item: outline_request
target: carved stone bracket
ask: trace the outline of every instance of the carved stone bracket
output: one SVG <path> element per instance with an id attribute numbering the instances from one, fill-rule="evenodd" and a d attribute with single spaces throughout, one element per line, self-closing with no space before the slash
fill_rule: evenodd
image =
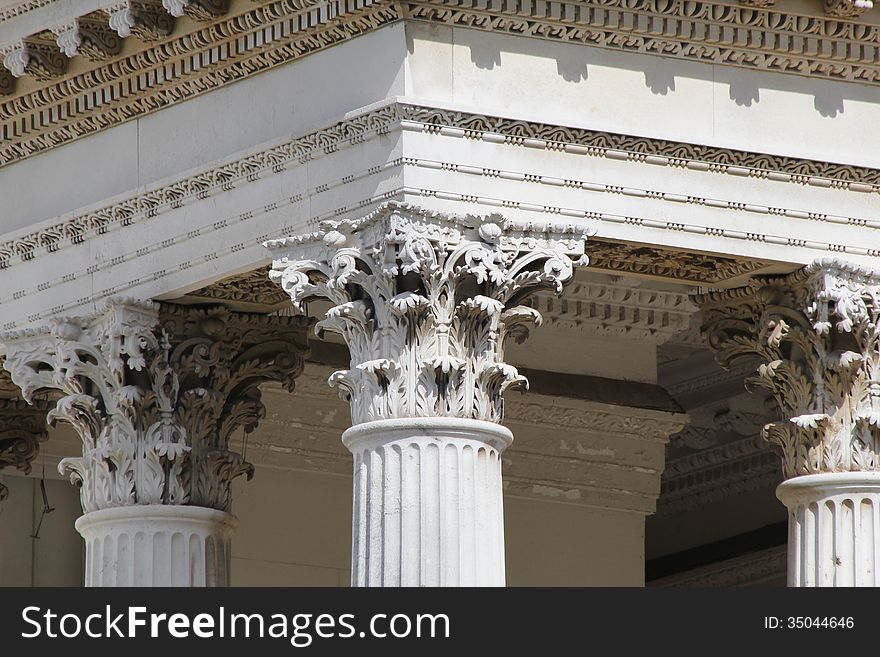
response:
<path id="1" fill-rule="evenodd" d="M 33 406 L 19 399 L 1 399 L 0 404 L 0 471 L 7 467 L 18 469 L 26 474 L 30 472 L 32 462 L 38 453 L 40 443 L 46 440 L 48 433 L 46 421 L 46 406 L 40 402 Z M 7 497 L 7 488 L 0 483 L 0 502 Z"/>
<path id="2" fill-rule="evenodd" d="M 822 0 L 823 8 L 826 14 L 836 17 L 845 18 L 857 17 L 866 11 L 873 8 L 873 0 Z M 768 8 L 776 5 L 776 0 L 740 0 L 740 3 L 749 6 L 759 8 Z"/>
<path id="3" fill-rule="evenodd" d="M 173 16 L 176 17 L 187 15 L 196 20 L 203 21 L 208 21 L 222 15 L 228 11 L 229 5 L 229 0 L 162 0 L 163 7 Z"/>
<path id="4" fill-rule="evenodd" d="M 109 17 L 109 25 L 120 37 L 124 38 L 133 35 L 144 41 L 153 41 L 169 35 L 173 29 L 174 19 L 165 9 L 160 0 L 124 0 L 104 9 Z"/>
<path id="5" fill-rule="evenodd" d="M 857 17 L 874 6 L 872 0 L 823 0 L 824 9 L 826 13 L 832 16 L 846 18 Z"/>
<path id="6" fill-rule="evenodd" d="M 327 299 L 334 305 L 315 329 L 319 335 L 329 331 L 343 336 L 351 352 L 351 369 L 335 372 L 329 380 L 351 404 L 354 424 L 386 418 L 443 416 L 500 422 L 503 412 L 502 395 L 507 389 L 526 386 L 525 378 L 503 360 L 505 339 L 524 340 L 528 323 L 540 323 L 539 311 L 522 305 L 528 295 L 543 288 L 559 293 L 577 266 L 586 264 L 584 253 L 587 228 L 566 224 L 515 222 L 494 214 L 486 217 L 449 215 L 391 202 L 358 221 L 325 222 L 315 233 L 267 242 L 275 258 L 270 276 L 288 293 L 296 310 L 305 314 L 309 299 Z"/>
<path id="7" fill-rule="evenodd" d="M 67 59 L 58 49 L 53 36 L 50 32 L 32 36 L 4 47 L 0 52 L 3 58 L 3 66 L 15 77 L 21 77 L 25 75 L 31 75 L 42 82 L 62 75 L 67 70 Z"/>
<path id="8" fill-rule="evenodd" d="M 880 273 L 850 263 L 826 258 L 785 277 L 755 279 L 746 287 L 694 296 L 704 315 L 704 331 L 719 361 L 725 365 L 744 357 L 758 358 L 757 374 L 748 380 L 748 385 L 768 388 L 781 411 L 781 420 L 765 425 L 762 435 L 782 452 L 785 477 L 820 473 L 880 470 Z"/>
<path id="9" fill-rule="evenodd" d="M 110 301 L 103 310 L 88 317 L 59 319 L 43 329 L 4 334 L 2 338 L 7 347 L 6 368 L 29 402 L 38 391 L 59 391 L 62 396 L 48 415 L 49 422 L 69 422 L 82 439 L 83 457 L 64 459 L 58 466 L 80 488 L 84 512 L 119 506 L 166 504 L 204 506 L 224 511 L 230 507 L 230 483 L 236 476 L 253 473 L 250 464 L 229 448 L 230 436 L 239 429 L 253 430 L 263 413 L 258 384 L 269 380 L 280 381 L 290 390 L 303 366 L 307 323 L 304 319 L 242 315 L 217 307 L 195 309 L 123 299 Z"/>
<path id="10" fill-rule="evenodd" d="M 78 54 L 82 54 L 92 61 L 102 61 L 121 52 L 122 40 L 116 32 L 110 28 L 106 20 L 102 20 L 90 15 L 81 17 L 53 29 L 58 47 L 66 56 L 72 57 Z"/>

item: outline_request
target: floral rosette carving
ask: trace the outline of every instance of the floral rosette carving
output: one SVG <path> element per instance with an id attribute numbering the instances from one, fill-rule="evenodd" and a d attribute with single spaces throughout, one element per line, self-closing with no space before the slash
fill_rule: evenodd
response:
<path id="1" fill-rule="evenodd" d="M 305 315 L 309 300 L 326 299 L 333 305 L 316 327 L 317 336 L 335 332 L 347 342 L 351 356 L 351 368 L 333 373 L 329 381 L 351 405 L 354 424 L 386 418 L 446 416 L 501 421 L 504 392 L 528 385 L 516 368 L 504 362 L 504 344 L 507 339 L 524 340 L 529 324 L 540 324 L 540 314 L 522 303 L 533 292 L 544 288 L 559 293 L 578 265 L 587 264 L 583 246 L 588 232 L 582 226 L 511 222 L 497 215 L 462 217 L 426 211 L 405 204 L 389 203 L 361 220 L 324 223 L 316 233 L 266 243 L 276 256 L 270 276 L 290 296 L 295 309 Z"/>
<path id="2" fill-rule="evenodd" d="M 240 474 L 252 475 L 252 466 L 230 448 L 230 438 L 236 429 L 252 430 L 264 413 L 257 386 L 263 381 L 278 380 L 290 388 L 303 366 L 306 322 L 296 318 L 270 318 L 232 313 L 221 307 L 193 309 L 117 298 L 94 316 L 56 320 L 47 328 L 3 335 L 7 350 L 5 366 L 28 402 L 40 391 L 57 391 L 61 395 L 47 416 L 49 423 L 68 422 L 82 439 L 83 456 L 63 459 L 58 469 L 80 487 L 83 511 L 138 504 L 186 504 L 229 510 L 231 481 Z"/>
<path id="3" fill-rule="evenodd" d="M 785 477 L 827 472 L 872 471 L 880 468 L 880 273 L 845 262 L 826 258 L 787 276 L 755 280 L 747 287 L 695 296 L 695 301 L 702 307 L 705 321 L 703 330 L 720 363 L 726 366 L 743 357 L 756 358 L 756 373 L 746 384 L 769 389 L 781 412 L 781 419 L 763 427 L 763 436 L 781 452 Z"/>

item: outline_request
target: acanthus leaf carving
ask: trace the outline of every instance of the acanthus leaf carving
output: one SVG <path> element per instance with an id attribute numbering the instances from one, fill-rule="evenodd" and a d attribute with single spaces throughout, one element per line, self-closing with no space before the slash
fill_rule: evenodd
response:
<path id="1" fill-rule="evenodd" d="M 503 414 L 503 394 L 508 389 L 526 386 L 525 378 L 504 361 L 504 343 L 508 335 L 522 340 L 525 323 L 540 321 L 540 313 L 521 304 L 539 288 L 559 292 L 572 277 L 575 267 L 586 264 L 584 246 L 588 229 L 570 224 L 538 224 L 509 221 L 497 215 L 482 217 L 449 215 L 399 203 L 388 203 L 360 220 L 324 223 L 316 233 L 267 242 L 275 258 L 270 278 L 280 284 L 298 312 L 306 313 L 309 299 L 328 299 L 333 306 L 315 328 L 320 337 L 326 332 L 341 334 L 351 353 L 351 368 L 334 373 L 329 381 L 351 405 L 354 424 L 386 418 L 445 416 L 500 421 Z"/>
<path id="2" fill-rule="evenodd" d="M 51 424 L 61 421 L 71 424 L 82 440 L 83 455 L 62 460 L 58 469 L 80 487 L 84 512 L 106 508 L 139 504 L 184 504 L 229 510 L 231 481 L 240 474 L 252 475 L 252 467 L 228 445 L 237 429 L 253 430 L 263 413 L 258 384 L 271 379 L 291 388 L 304 363 L 306 322 L 299 318 L 271 318 L 233 313 L 221 307 L 193 308 L 114 298 L 101 311 L 89 317 L 57 319 L 48 328 L 4 334 L 7 350 L 6 367 L 28 401 L 39 391 L 54 390 L 62 395 L 46 417 Z"/>
<path id="3" fill-rule="evenodd" d="M 133 35 L 146 42 L 154 41 L 169 35 L 173 29 L 174 19 L 163 6 L 161 0 L 123 0 L 103 9 L 108 15 L 109 25 L 122 39 Z"/>
<path id="4" fill-rule="evenodd" d="M 695 296 L 695 300 L 703 309 L 705 322 L 703 331 L 723 366 L 742 358 L 756 358 L 755 374 L 747 380 L 747 386 L 769 389 L 781 412 L 781 419 L 764 425 L 762 436 L 781 451 L 785 477 L 827 472 L 872 471 L 880 468 L 880 354 L 880 273 L 846 262 L 826 258 L 787 276 L 753 280 L 747 287 Z"/>

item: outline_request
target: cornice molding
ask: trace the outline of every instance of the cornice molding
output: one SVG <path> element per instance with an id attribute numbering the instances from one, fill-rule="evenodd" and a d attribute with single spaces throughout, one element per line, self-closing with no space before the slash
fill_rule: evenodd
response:
<path id="1" fill-rule="evenodd" d="M 134 53 L 9 99 L 0 105 L 0 136 L 6 143 L 0 150 L 0 164 L 9 163 L 285 63 L 403 18 L 490 31 L 706 62 L 874 84 L 880 81 L 880 26 L 766 9 L 708 2 L 686 3 L 646 0 L 635 5 L 627 0 L 555 0 L 527 5 L 506 0 L 482 10 L 463 0 L 415 0 L 407 3 L 388 0 L 332 0 L 319 10 L 311 0 L 279 0 L 254 7 L 239 15 L 220 18 L 189 33 L 170 37 Z M 193 3 L 171 3 L 191 10 Z"/>
<path id="2" fill-rule="evenodd" d="M 12 5 L 4 9 L 0 10 L 0 23 L 30 12 L 56 2 L 58 0 L 23 0 Z"/>
<path id="3" fill-rule="evenodd" d="M 739 445 L 726 451 L 722 447 L 716 448 L 717 463 L 702 468 L 698 467 L 688 472 L 662 480 L 662 489 L 657 505 L 657 515 L 675 515 L 703 506 L 729 499 L 735 496 L 759 490 L 771 492 L 782 480 L 780 457 L 765 443 L 762 450 L 748 445 Z M 725 453 L 731 453 L 731 460 L 722 460 Z M 740 458 L 736 458 L 737 450 L 746 453 Z M 688 465 L 696 465 L 693 460 Z"/>
<path id="4" fill-rule="evenodd" d="M 648 582 L 646 586 L 657 587 L 733 587 L 761 585 L 773 580 L 781 579 L 786 576 L 787 560 L 787 550 L 785 545 L 765 549 L 728 559 L 673 575 Z"/>
<path id="5" fill-rule="evenodd" d="M 42 257 L 114 230 L 122 230 L 176 209 L 231 190 L 399 128 L 442 133 L 447 137 L 502 142 L 514 148 L 542 148 L 581 153 L 586 156 L 617 158 L 657 166 L 689 166 L 703 162 L 645 155 L 650 147 L 661 153 L 673 143 L 434 108 L 399 101 L 349 117 L 321 130 L 278 143 L 216 166 L 157 186 L 109 205 L 67 215 L 0 244 L 0 269 Z M 768 263 L 751 258 L 738 258 L 600 240 L 592 241 L 592 266 L 602 271 L 660 277 L 665 279 L 711 285 L 762 270 Z M 214 222 L 214 230 L 298 204 L 305 199 L 389 168 L 419 166 L 420 160 L 400 158 L 337 180 L 317 184 L 302 194 L 272 201 Z M 603 222 L 632 224 L 672 231 L 698 228 L 657 220 L 530 205 L 509 198 L 505 200 L 479 197 L 478 202 L 502 208 L 515 208 Z M 33 282 L 33 289 L 10 290 L 0 301 L 5 304 L 60 282 L 65 283 L 193 237 L 186 230 L 178 235 L 164 235 L 152 248 L 144 244 L 128 253 L 119 253 L 111 260 L 51 280 Z M 784 180 L 763 170 L 737 167 L 738 157 L 753 163 L 755 154 L 678 143 L 679 155 L 692 151 L 693 156 L 729 162 L 722 167 L 706 167 L 700 170 L 725 175 L 740 175 L 747 170 L 771 183 Z M 398 188 L 355 204 L 360 208 L 382 200 L 412 194 L 467 202 L 465 197 L 437 190 Z M 129 282 L 121 281 L 113 289 L 99 290 L 86 300 L 71 299 L 71 307 L 125 292 L 129 286 L 170 274 L 163 269 Z M 778 238 L 711 227 L 699 227 L 702 234 L 771 242 Z M 822 169 L 822 163 L 764 156 L 764 166 Z M 799 219 L 868 225 L 867 221 L 792 211 L 788 214 Z M 826 186 L 820 178 L 796 179 L 786 173 L 785 182 Z M 833 250 L 830 244 L 814 244 L 792 238 L 783 238 L 811 248 Z M 347 206 L 325 216 L 308 218 L 309 224 L 355 209 Z M 555 182 L 549 179 L 531 180 L 521 173 L 517 179 L 524 185 Z M 255 243 L 281 234 L 287 228 L 280 225 L 277 235 L 255 235 Z M 211 232 L 211 227 L 202 227 L 196 233 L 200 240 Z M 22 319 L 4 323 L 3 330 L 15 328 Z M 880 249 L 864 248 L 866 255 L 880 255 Z M 841 176 L 846 170 L 856 176 L 856 168 L 834 169 Z M 192 262 L 181 262 L 172 273 L 191 266 Z M 26 321 L 38 321 L 43 315 L 31 314 Z M 231 250 L 244 248 L 244 243 L 230 245 Z M 627 193 L 616 189 L 604 189 L 605 193 Z M 479 175 L 492 175 L 487 169 Z M 633 150 L 620 151 L 622 145 Z"/>
<path id="6" fill-rule="evenodd" d="M 371 30 L 398 18 L 397 10 L 388 3 L 376 3 L 372 0 L 331 0 L 315 12 L 315 1 L 279 0 L 264 6 L 255 6 L 243 14 L 222 18 L 191 32 L 145 45 L 142 50 L 7 100 L 0 104 L 0 165 L 9 163 L 187 99 L 234 81 L 294 60 Z"/>
<path id="7" fill-rule="evenodd" d="M 559 298 L 544 294 L 537 294 L 530 304 L 540 312 L 544 319 L 544 325 L 597 337 L 609 337 L 642 340 L 657 344 L 663 343 L 673 335 L 689 325 L 691 314 L 697 310 L 690 302 L 686 294 L 664 291 L 617 282 L 580 281 L 576 279 Z M 593 260 L 594 245 L 591 240 L 587 247 L 588 256 Z"/>
<path id="8" fill-rule="evenodd" d="M 836 187 L 853 191 L 880 191 L 880 170 L 637 137 L 428 107 L 400 102 L 394 102 L 380 108 L 364 112 L 324 128 L 245 155 L 234 160 L 147 190 L 110 205 L 68 215 L 39 229 L 0 243 L 0 269 L 83 241 L 92 235 L 102 234 L 111 228 L 132 225 L 138 221 L 230 189 L 359 142 L 374 134 L 384 134 L 399 126 L 406 129 L 438 133 L 444 127 L 458 129 L 459 135 L 444 131 L 444 135 L 506 143 L 515 146 L 580 153 L 589 156 L 622 159 L 660 166 L 672 166 L 738 176 L 749 175 L 773 181 Z M 702 275 L 688 277 L 703 282 L 716 282 L 748 271 L 747 265 L 730 264 L 730 272 L 726 271 L 716 256 L 709 262 L 695 262 L 689 267 Z M 782 212 L 793 218 L 867 225 L 868 219 L 839 217 L 794 210 Z M 719 274 L 706 276 L 714 269 L 719 270 Z M 604 255 L 597 253 L 600 262 Z"/>
<path id="9" fill-rule="evenodd" d="M 463 0 L 416 0 L 402 4 L 405 17 L 488 31 L 598 46 L 604 48 L 787 73 L 858 82 L 877 83 L 880 77 L 877 55 L 880 30 L 878 26 L 827 17 L 813 16 L 772 9 L 710 2 L 669 2 L 665 0 L 623 0 L 551 1 L 526 5 L 516 2 L 497 3 L 491 9 L 466 7 Z"/>

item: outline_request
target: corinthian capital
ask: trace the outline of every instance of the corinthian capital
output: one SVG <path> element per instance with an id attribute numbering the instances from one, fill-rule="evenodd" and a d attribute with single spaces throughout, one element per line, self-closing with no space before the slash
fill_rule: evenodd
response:
<path id="1" fill-rule="evenodd" d="M 139 504 L 185 504 L 228 510 L 230 481 L 242 474 L 252 475 L 252 466 L 228 446 L 235 429 L 253 430 L 263 413 L 258 384 L 268 380 L 281 381 L 290 389 L 303 366 L 306 322 L 299 318 L 281 318 L 236 314 L 219 307 L 195 309 L 116 299 L 92 316 L 60 319 L 40 329 L 5 334 L 2 338 L 8 348 L 5 366 L 28 402 L 39 391 L 56 391 L 62 394 L 47 416 L 50 423 L 61 421 L 71 424 L 83 441 L 83 456 L 63 460 L 58 468 L 80 487 L 83 511 Z"/>
<path id="2" fill-rule="evenodd" d="M 508 389 L 527 384 L 514 367 L 504 362 L 504 341 L 509 337 L 521 342 L 527 335 L 526 325 L 540 322 L 540 313 L 521 304 L 534 291 L 547 288 L 559 294 L 576 266 L 586 264 L 584 251 L 587 229 L 569 224 L 510 221 L 496 214 L 484 217 L 447 215 L 393 202 L 356 221 L 325 222 L 317 232 L 267 243 L 275 258 L 270 276 L 289 294 L 296 310 L 306 313 L 305 302 L 318 298 L 329 300 L 333 306 L 315 328 L 319 336 L 328 331 L 343 336 L 351 353 L 351 368 L 332 374 L 330 381 L 351 404 L 354 424 L 386 418 L 445 416 L 500 421 L 503 410 L 502 394 Z"/>
<path id="3" fill-rule="evenodd" d="M 754 280 L 747 287 L 695 296 L 704 313 L 703 331 L 723 366 L 743 357 L 757 357 L 755 374 L 746 384 L 770 389 L 781 412 L 781 420 L 765 425 L 762 435 L 781 450 L 785 477 L 819 473 L 880 470 L 880 273 L 849 263 L 830 259 L 817 262 L 787 276 Z"/>

